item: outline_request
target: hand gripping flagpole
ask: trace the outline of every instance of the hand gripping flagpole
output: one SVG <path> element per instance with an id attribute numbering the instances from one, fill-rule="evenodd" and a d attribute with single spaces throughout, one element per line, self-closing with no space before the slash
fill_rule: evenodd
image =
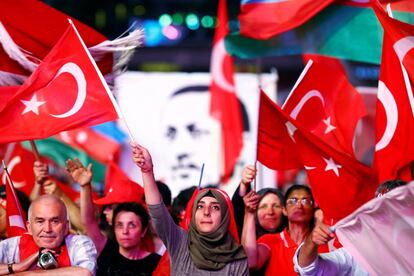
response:
<path id="1" fill-rule="evenodd" d="M 114 97 L 101 72 L 100 71 L 93 58 L 76 28 L 71 19 L 68 19 L 68 20 L 70 24 L 73 28 L 81 43 L 90 60 L 94 67 L 106 91 L 109 97 L 120 120 L 122 120 L 129 136 L 131 142 L 135 143 L 135 140 L 129 127 Z"/>

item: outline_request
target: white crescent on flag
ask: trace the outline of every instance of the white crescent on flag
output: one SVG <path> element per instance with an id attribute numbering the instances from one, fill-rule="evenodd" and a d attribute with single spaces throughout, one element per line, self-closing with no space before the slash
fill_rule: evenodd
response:
<path id="1" fill-rule="evenodd" d="M 403 75 L 406 86 L 406 90 L 410 105 L 413 117 L 414 117 L 414 98 L 411 86 L 411 82 L 407 72 L 403 64 L 403 60 L 409 51 L 414 48 L 414 36 L 407 36 L 403 38 L 394 43 L 393 47 L 400 61 L 401 67 L 402 67 Z"/>
<path id="2" fill-rule="evenodd" d="M 398 122 L 398 108 L 394 98 L 391 92 L 386 86 L 384 82 L 379 81 L 378 92 L 378 98 L 379 102 L 383 105 L 385 112 L 387 120 L 386 127 L 382 137 L 377 143 L 374 150 L 378 151 L 387 147 L 394 135 Z"/>
<path id="3" fill-rule="evenodd" d="M 323 106 L 325 106 L 324 98 L 323 97 L 321 93 L 317 90 L 310 90 L 310 91 L 306 93 L 292 111 L 291 110 L 290 116 L 294 119 L 296 119 L 299 113 L 308 100 L 309 100 L 314 97 L 319 98 L 321 101 Z"/>
<path id="4" fill-rule="evenodd" d="M 21 157 L 19 156 L 14 156 L 9 162 L 7 166 L 10 175 L 11 175 L 13 170 L 15 167 L 17 165 L 21 163 Z M 25 186 L 26 184 L 26 182 L 21 182 L 13 181 L 13 186 L 16 188 L 21 188 Z M 7 179 L 6 178 L 6 173 L 3 173 L 3 175 L 2 179 L 3 183 L 6 183 Z"/>
<path id="5" fill-rule="evenodd" d="M 68 73 L 72 75 L 75 79 L 77 84 L 78 90 L 77 97 L 75 102 L 72 108 L 68 111 L 64 113 L 60 114 L 49 114 L 52 116 L 58 118 L 65 118 L 73 115 L 79 111 L 83 105 L 86 98 L 86 80 L 84 75 L 81 69 L 76 63 L 68 62 L 61 67 L 54 78 L 55 79 L 60 75 L 64 73 Z M 54 82 L 52 80 L 50 83 Z"/>

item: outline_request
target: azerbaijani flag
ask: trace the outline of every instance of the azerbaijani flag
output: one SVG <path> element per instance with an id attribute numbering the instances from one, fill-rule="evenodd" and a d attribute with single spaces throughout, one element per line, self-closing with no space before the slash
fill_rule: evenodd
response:
<path id="1" fill-rule="evenodd" d="M 257 39 L 266 39 L 296 27 L 304 23 L 334 1 L 335 0 L 241 0 L 241 9 L 239 17 L 240 25 L 240 31 L 241 35 Z"/>
<path id="2" fill-rule="evenodd" d="M 343 1 L 343 2 L 331 4 L 303 24 L 290 31 L 282 33 L 265 40 L 260 40 L 245 36 L 240 33 L 233 33 L 226 37 L 226 48 L 227 52 L 240 58 L 252 58 L 268 56 L 299 55 L 307 53 L 324 55 L 343 59 L 376 64 L 380 63 L 382 41 L 383 31 L 372 9 L 368 6 L 351 4 Z M 392 4 L 395 19 L 414 24 L 414 14 L 407 11 L 413 11 L 408 7 L 405 8 Z"/>

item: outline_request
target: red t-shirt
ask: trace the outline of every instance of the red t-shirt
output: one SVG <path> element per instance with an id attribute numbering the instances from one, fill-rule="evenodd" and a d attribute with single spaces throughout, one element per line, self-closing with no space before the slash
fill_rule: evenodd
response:
<path id="1" fill-rule="evenodd" d="M 265 266 L 267 266 L 265 271 L 265 275 L 271 276 L 280 275 L 296 275 L 298 274 L 294 271 L 293 257 L 299 245 L 298 245 L 293 241 L 288 233 L 287 228 L 285 228 L 284 231 L 278 234 L 266 234 L 258 239 L 257 243 L 265 246 L 269 249 L 270 253 L 269 258 Z M 320 246 L 318 251 L 321 253 L 324 252 L 328 252 L 327 247 L 325 246 Z"/>

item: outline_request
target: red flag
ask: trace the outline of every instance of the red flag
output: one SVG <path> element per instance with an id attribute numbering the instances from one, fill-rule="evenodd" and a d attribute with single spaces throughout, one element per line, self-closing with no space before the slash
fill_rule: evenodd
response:
<path id="1" fill-rule="evenodd" d="M 289 135 L 296 146 L 297 151 L 307 172 L 315 199 L 323 211 L 325 218 L 329 219 L 338 220 L 346 216 L 373 197 L 377 184 L 373 171 L 358 161 L 326 144 L 326 143 L 305 129 L 297 122 L 288 116 L 262 92 L 261 99 L 261 106 L 265 105 L 273 109 L 273 116 L 265 118 L 272 122 L 275 127 L 277 126 L 280 132 L 285 132 L 285 135 Z M 260 121 L 262 121 L 262 114 L 260 114 Z"/>
<path id="2" fill-rule="evenodd" d="M 345 70 L 338 60 L 321 56 L 308 56 L 317 60 L 308 62 L 303 77 L 288 97 L 283 106 L 283 110 L 308 130 L 323 140 L 328 144 L 354 157 L 353 142 L 355 128 L 357 123 L 366 113 L 362 97 L 349 82 L 346 75 Z M 322 75 L 324 79 L 330 81 L 320 81 Z"/>
<path id="3" fill-rule="evenodd" d="M 7 105 L 0 114 L 1 131 L 0 143 L 14 141 L 44 138 L 65 130 L 98 124 L 107 121 L 115 120 L 118 116 L 113 103 L 114 99 L 90 55 L 74 27 L 71 23 L 66 32 L 36 70 L 21 87 L 14 98 L 9 101 Z"/>
<path id="4" fill-rule="evenodd" d="M 230 177 L 243 146 L 243 128 L 242 117 L 238 100 L 235 92 L 233 60 L 231 56 L 226 53 L 224 42 L 224 38 L 229 32 L 226 0 L 219 0 L 218 15 L 218 25 L 214 36 L 213 49 L 211 59 L 211 68 L 212 82 L 210 86 L 211 98 L 211 104 L 210 109 L 211 115 L 221 123 L 222 147 L 224 168 L 222 170 L 222 181 L 225 182 Z"/>
<path id="5" fill-rule="evenodd" d="M 94 30 L 90 27 L 51 7 L 40 1 L 32 0 L 16 0 L 14 1 L 0 1 L 0 21 L 13 40 L 18 46 L 27 51 L 34 57 L 39 60 L 43 60 L 52 48 L 57 42 L 67 27 L 67 21 L 70 17 L 77 26 L 80 33 L 85 39 L 85 43 L 88 47 L 96 45 L 106 40 L 106 37 Z M 0 71 L 3 71 L 25 76 L 31 74 L 19 64 L 10 58 L 0 46 Z M 112 55 L 108 55 L 99 61 L 99 66 L 104 74 L 108 73 L 112 71 Z"/>
<path id="6" fill-rule="evenodd" d="M 95 200 L 95 204 L 101 205 L 105 205 L 117 203 L 128 202 L 134 202 L 143 203 L 144 195 L 144 191 L 141 185 L 131 180 L 119 166 L 113 162 L 111 162 L 108 167 L 106 176 L 105 181 L 105 189 L 104 194 L 105 196 L 99 199 Z"/>
<path id="7" fill-rule="evenodd" d="M 278 111 L 274 108 L 274 104 L 266 95 L 265 97 L 262 91 L 260 100 L 258 132 L 257 153 L 257 159 L 263 164 L 269 168 L 276 170 L 282 170 L 293 169 L 302 167 L 302 163 L 300 159 L 298 151 L 295 144 L 285 130 L 285 122 L 276 119 L 278 116 Z"/>
<path id="8" fill-rule="evenodd" d="M 299 26 L 307 21 L 333 2 L 333 0 L 298 0 L 292 1 L 286 0 L 278 1 L 256 0 L 241 0 L 241 11 L 239 16 L 240 26 L 240 33 L 242 35 L 257 39 L 269 39 L 271 37 Z"/>
<path id="9" fill-rule="evenodd" d="M 414 140 L 414 96 L 411 90 L 413 90 L 408 73 L 413 81 L 414 73 L 412 66 L 414 65 L 414 51 L 410 51 L 414 46 L 414 27 L 395 20 L 391 19 L 379 5 L 373 5 L 376 14 L 384 28 L 384 35 L 378 95 L 376 118 L 376 138 L 375 163 L 378 170 L 380 182 L 391 179 L 400 178 L 408 181 L 412 179 L 412 164 L 414 160 L 414 145 L 412 141 Z M 401 62 L 405 65 L 406 72 L 402 69 Z"/>
<path id="10" fill-rule="evenodd" d="M 25 225 L 26 217 L 22 209 L 14 188 L 12 182 L 7 174 L 6 193 L 6 199 L 7 203 L 6 208 L 7 233 L 8 238 L 24 234 L 27 230 Z"/>
<path id="11" fill-rule="evenodd" d="M 32 152 L 27 150 L 19 143 L 13 143 L 8 145 L 8 151 L 3 157 L 7 165 L 8 171 L 13 181 L 14 188 L 18 189 L 25 193 L 25 194 L 29 196 L 32 190 L 35 180 L 33 169 L 33 165 L 35 160 L 34 156 Z M 7 179 L 5 171 L 4 171 L 1 178 L 1 182 L 5 185 L 7 183 Z"/>
<path id="12" fill-rule="evenodd" d="M 69 131 L 63 131 L 56 135 L 56 138 L 74 147 L 80 148 L 93 158 L 103 163 L 107 163 L 109 161 L 116 161 L 120 152 L 121 144 L 114 140 L 99 133 L 95 131 L 90 128 L 85 127 Z"/>
<path id="13" fill-rule="evenodd" d="M 7 106 L 8 101 L 12 99 L 20 88 L 19 86 L 0 86 L 0 112 L 2 111 L 5 106 Z"/>

